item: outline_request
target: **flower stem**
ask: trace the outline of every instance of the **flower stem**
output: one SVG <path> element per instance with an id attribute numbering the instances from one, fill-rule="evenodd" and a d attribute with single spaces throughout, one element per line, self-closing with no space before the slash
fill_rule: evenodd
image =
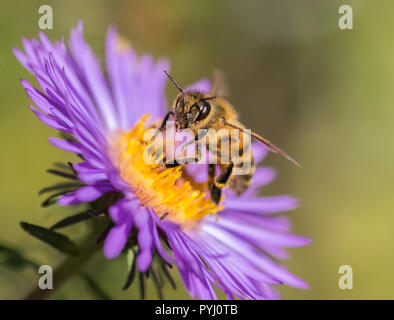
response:
<path id="1" fill-rule="evenodd" d="M 86 245 L 82 248 L 77 256 L 71 256 L 67 258 L 64 262 L 53 271 L 53 289 L 41 289 L 38 285 L 25 296 L 23 300 L 40 300 L 47 299 L 63 286 L 71 277 L 77 274 L 81 271 L 84 266 L 90 259 L 102 246 L 96 245 L 96 244 L 92 237 L 94 235 L 89 235 L 85 241 Z"/>

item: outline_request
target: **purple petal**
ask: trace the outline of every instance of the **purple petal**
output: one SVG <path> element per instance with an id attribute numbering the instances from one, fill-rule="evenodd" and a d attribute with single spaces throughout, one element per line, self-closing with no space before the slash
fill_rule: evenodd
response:
<path id="1" fill-rule="evenodd" d="M 53 137 L 51 137 L 48 139 L 51 144 L 63 150 L 77 154 L 81 154 L 82 152 L 81 147 L 79 144 L 72 141 L 69 141 Z"/>
<path id="2" fill-rule="evenodd" d="M 252 145 L 253 156 L 256 164 L 260 162 L 265 158 L 268 153 L 269 149 L 262 144 L 263 143 L 257 142 L 253 142 Z"/>
<path id="3" fill-rule="evenodd" d="M 19 49 L 15 48 L 12 48 L 14 54 L 18 60 L 28 71 L 32 72 L 31 65 L 30 66 L 30 61 L 26 55 L 22 53 Z"/>
<path id="4" fill-rule="evenodd" d="M 115 224 L 123 224 L 128 218 L 130 216 L 132 217 L 138 214 L 141 207 L 141 206 L 139 202 L 135 200 L 131 200 L 124 198 L 123 198 L 110 207 L 109 211 L 111 218 Z"/>
<path id="5" fill-rule="evenodd" d="M 211 81 L 208 79 L 206 79 L 204 78 L 184 88 L 184 91 L 188 91 L 195 90 L 201 91 L 207 93 L 210 91 L 211 85 Z"/>
<path id="6" fill-rule="evenodd" d="M 45 95 L 44 95 L 30 84 L 30 83 L 23 79 L 21 79 L 21 83 L 29 97 L 40 110 L 45 113 L 50 114 L 53 107 Z"/>
<path id="7" fill-rule="evenodd" d="M 115 258 L 120 254 L 124 247 L 127 241 L 132 225 L 132 220 L 130 216 L 129 219 L 122 224 L 117 225 L 112 228 L 106 238 L 104 245 L 104 255 L 109 259 Z"/>
<path id="8" fill-rule="evenodd" d="M 79 23 L 77 28 L 71 31 L 70 39 L 69 43 L 71 52 L 76 63 L 81 71 L 81 75 L 86 83 L 88 89 L 97 105 L 100 109 L 102 116 L 106 123 L 108 129 L 116 129 L 117 126 L 116 121 L 116 117 L 114 114 L 114 110 L 115 110 L 109 89 L 105 78 L 99 63 L 96 57 L 89 46 L 85 42 L 83 38 L 83 28 L 82 23 Z"/>
<path id="9" fill-rule="evenodd" d="M 135 222 L 138 229 L 139 229 L 138 238 L 139 247 L 140 251 L 138 255 L 137 265 L 139 270 L 143 272 L 148 269 L 152 260 L 153 248 L 153 236 L 151 231 L 153 226 L 152 227 L 153 222 L 147 211 L 142 207 L 134 216 Z"/>
<path id="10" fill-rule="evenodd" d="M 236 211 L 237 210 L 247 212 L 259 213 L 264 214 L 270 214 L 279 212 L 292 210 L 298 207 L 298 200 L 290 196 L 274 196 L 270 197 L 263 197 L 247 199 L 247 200 L 240 198 L 229 198 L 225 199 L 224 204 L 228 209 Z"/>
<path id="11" fill-rule="evenodd" d="M 58 200 L 58 205 L 71 205 L 80 203 L 85 202 L 89 202 L 93 201 L 97 199 L 101 196 L 106 193 L 114 190 L 113 186 L 109 185 L 99 185 L 95 186 L 86 186 L 82 187 L 75 191 L 62 196 Z"/>
<path id="12" fill-rule="evenodd" d="M 43 122 L 47 125 L 57 130 L 62 131 L 67 131 L 67 128 L 60 124 L 59 121 L 46 115 L 45 114 L 38 111 L 38 110 L 31 106 L 29 106 L 30 110 Z"/>

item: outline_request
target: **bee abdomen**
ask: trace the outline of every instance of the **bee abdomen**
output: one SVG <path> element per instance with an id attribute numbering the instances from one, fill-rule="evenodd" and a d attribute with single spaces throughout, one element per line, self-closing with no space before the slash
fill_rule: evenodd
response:
<path id="1" fill-rule="evenodd" d="M 249 163 L 245 163 L 245 162 L 237 164 L 234 167 L 235 171 L 238 168 L 244 168 L 249 166 L 249 170 L 244 174 L 238 175 L 232 175 L 230 179 L 228 184 L 228 188 L 233 191 L 236 195 L 240 195 L 250 186 L 255 170 L 255 165 L 253 159 L 251 158 Z"/>

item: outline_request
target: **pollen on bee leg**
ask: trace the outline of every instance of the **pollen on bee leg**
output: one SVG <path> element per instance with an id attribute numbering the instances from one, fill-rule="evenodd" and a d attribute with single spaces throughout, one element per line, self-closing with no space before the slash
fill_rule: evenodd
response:
<path id="1" fill-rule="evenodd" d="M 112 157 L 122 179 L 129 184 L 131 190 L 140 200 L 143 206 L 152 208 L 161 220 L 170 220 L 179 224 L 184 228 L 195 226 L 199 220 L 207 215 L 212 214 L 217 215 L 224 207 L 216 204 L 211 200 L 209 194 L 200 188 L 191 175 L 183 175 L 183 170 L 182 166 L 171 168 L 167 168 L 163 165 L 161 170 L 157 170 L 157 165 L 147 163 L 144 159 L 144 152 L 148 145 L 144 139 L 144 133 L 151 128 L 145 126 L 148 115 L 144 115 L 135 125 L 130 131 L 121 133 L 114 137 L 111 145 Z"/>

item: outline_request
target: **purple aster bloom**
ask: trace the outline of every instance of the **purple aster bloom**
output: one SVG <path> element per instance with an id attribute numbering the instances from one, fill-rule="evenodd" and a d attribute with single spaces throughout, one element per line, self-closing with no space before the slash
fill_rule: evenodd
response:
<path id="1" fill-rule="evenodd" d="M 167 109 L 165 94 L 166 77 L 163 71 L 169 68 L 168 60 L 162 59 L 156 61 L 149 55 L 137 56 L 134 50 L 122 44 L 115 29 L 109 28 L 106 40 L 106 73 L 101 69 L 100 64 L 90 47 L 84 40 L 82 22 L 71 33 L 67 48 L 63 40 L 53 43 L 41 32 L 39 39 L 23 40 L 24 53 L 14 48 L 14 53 L 23 66 L 31 72 L 37 80 L 41 90 L 37 89 L 25 80 L 20 81 L 35 106 L 30 108 L 40 120 L 49 126 L 70 135 L 73 139 L 50 138 L 49 142 L 60 149 L 80 155 L 83 160 L 73 165 L 77 178 L 83 183 L 82 187 L 62 195 L 58 200 L 58 205 L 71 205 L 91 202 L 111 192 L 121 196 L 110 206 L 108 212 L 114 224 L 105 239 L 104 255 L 111 260 L 122 252 L 132 231 L 136 231 L 138 248 L 137 267 L 140 272 L 148 271 L 155 253 L 169 264 L 175 264 L 178 268 L 184 284 L 191 296 L 203 299 L 215 299 L 214 286 L 224 291 L 228 298 L 265 299 L 275 299 L 279 295 L 272 285 L 283 284 L 299 288 L 308 288 L 307 284 L 272 259 L 286 259 L 288 255 L 285 248 L 303 246 L 309 243 L 309 239 L 291 234 L 289 218 L 276 214 L 297 208 L 297 200 L 290 196 L 262 197 L 258 195 L 258 189 L 275 179 L 275 171 L 267 167 L 258 167 L 254 175 L 252 184 L 242 196 L 238 197 L 226 190 L 222 206 L 214 206 L 205 192 L 196 189 L 182 175 L 185 170 L 195 183 L 207 182 L 207 165 L 190 165 L 185 168 L 166 169 L 159 174 L 142 161 L 142 148 L 141 137 L 146 127 L 163 118 Z M 263 160 L 267 152 L 260 144 L 253 144 L 253 152 L 256 164 Z M 202 80 L 186 89 L 195 88 L 209 92 L 210 80 Z M 173 218 L 159 219 L 165 211 L 173 211 Z M 164 246 L 163 238 L 167 242 L 169 249 Z"/>

